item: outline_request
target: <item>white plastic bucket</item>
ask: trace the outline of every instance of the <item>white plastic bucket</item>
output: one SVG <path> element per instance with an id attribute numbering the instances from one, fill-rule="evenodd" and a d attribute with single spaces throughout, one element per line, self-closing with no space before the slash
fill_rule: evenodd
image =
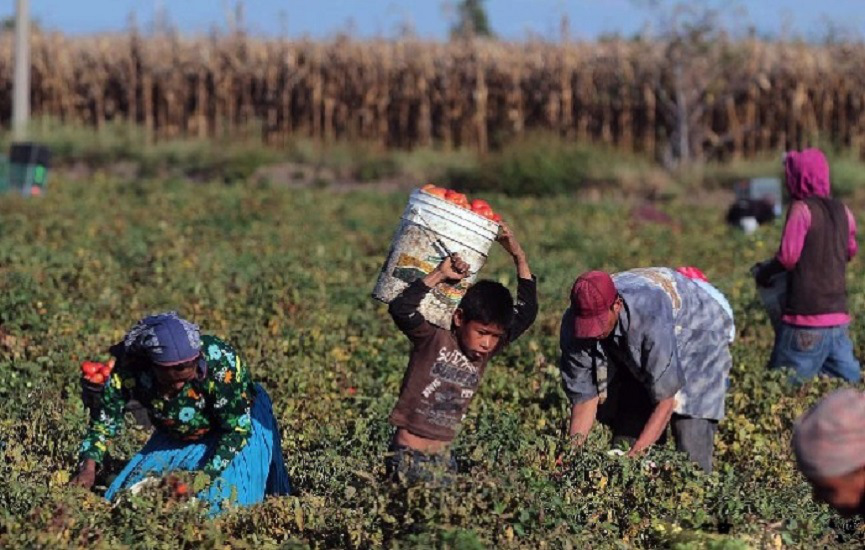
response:
<path id="1" fill-rule="evenodd" d="M 457 254 L 470 265 L 471 274 L 456 285 L 442 283 L 432 290 L 421 303 L 419 310 L 426 320 L 442 328 L 450 329 L 452 314 L 468 288 L 476 281 L 478 273 L 486 261 L 490 247 L 498 235 L 499 224 L 444 199 L 416 189 L 411 195 L 394 237 L 385 263 L 372 294 L 375 299 L 389 303 L 412 282 L 430 273 L 445 257 L 448 252 Z"/>

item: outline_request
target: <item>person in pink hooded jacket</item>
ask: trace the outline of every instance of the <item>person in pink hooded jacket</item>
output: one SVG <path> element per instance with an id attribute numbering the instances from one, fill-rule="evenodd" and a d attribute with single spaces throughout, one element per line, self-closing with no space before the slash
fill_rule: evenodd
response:
<path id="1" fill-rule="evenodd" d="M 854 382 L 861 380 L 860 365 L 854 356 L 849 334 L 850 315 L 848 310 L 845 275 L 846 265 L 857 252 L 855 218 L 844 204 L 830 196 L 830 175 L 828 162 L 820 149 L 812 149 L 788 152 L 785 157 L 786 186 L 792 199 L 777 256 L 756 274 L 757 283 L 766 287 L 773 275 L 786 270 L 788 274 L 786 301 L 770 362 L 771 368 L 793 368 L 795 380 L 801 382 L 820 374 L 839 377 Z"/>

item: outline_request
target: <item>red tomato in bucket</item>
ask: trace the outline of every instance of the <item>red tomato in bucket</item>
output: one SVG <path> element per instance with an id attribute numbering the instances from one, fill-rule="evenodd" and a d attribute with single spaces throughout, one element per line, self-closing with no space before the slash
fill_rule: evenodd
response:
<path id="1" fill-rule="evenodd" d="M 441 198 L 445 198 L 447 191 L 446 189 L 436 186 L 432 184 L 428 184 L 422 187 L 422 191 L 427 193 Z"/>
<path id="2" fill-rule="evenodd" d="M 497 223 L 501 221 L 501 217 L 496 214 L 488 202 L 482 199 L 474 199 L 471 203 L 471 210 L 475 213 L 488 219 L 497 222 Z"/>
<path id="3" fill-rule="evenodd" d="M 482 199 L 475 199 L 471 201 L 471 209 L 476 212 L 480 213 L 486 210 L 492 210 L 492 209 L 488 202 Z"/>
<path id="4" fill-rule="evenodd" d="M 95 384 L 104 384 L 104 383 L 106 379 L 104 375 L 100 372 L 97 372 L 89 377 L 89 380 Z"/>
<path id="5" fill-rule="evenodd" d="M 472 208 L 472 212 L 488 219 L 492 219 L 493 212 L 491 208 L 488 207 L 484 208 Z"/>
<path id="6" fill-rule="evenodd" d="M 469 203 L 467 198 L 465 194 L 461 193 L 451 190 L 447 190 L 445 195 L 445 199 L 461 207 L 465 208 L 469 208 Z"/>

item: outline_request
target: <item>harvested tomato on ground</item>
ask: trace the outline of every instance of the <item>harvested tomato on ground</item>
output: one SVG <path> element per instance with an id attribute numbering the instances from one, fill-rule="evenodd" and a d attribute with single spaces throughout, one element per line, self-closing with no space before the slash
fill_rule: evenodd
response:
<path id="1" fill-rule="evenodd" d="M 188 485 L 185 483 L 181 483 L 177 484 L 174 490 L 175 490 L 175 494 L 180 497 L 184 496 L 188 494 Z"/>

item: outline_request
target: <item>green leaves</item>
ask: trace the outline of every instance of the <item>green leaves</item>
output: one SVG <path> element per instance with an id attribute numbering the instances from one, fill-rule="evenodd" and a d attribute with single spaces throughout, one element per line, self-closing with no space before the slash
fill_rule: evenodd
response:
<path id="1" fill-rule="evenodd" d="M 727 230 L 716 207 L 665 205 L 681 232 L 631 221 L 629 208 L 614 202 L 581 203 L 568 197 L 540 198 L 489 197 L 512 223 L 540 280 L 541 315 L 525 337 L 492 362 L 453 449 L 462 469 L 452 487 L 397 487 L 384 480 L 383 458 L 392 432 L 386 418 L 396 399 L 410 348 L 390 322 L 384 307 L 368 298 L 406 198 L 400 193 L 302 191 L 272 186 L 179 185 L 156 181 L 134 187 L 97 177 L 85 184 L 57 181 L 39 202 L 0 198 L 0 547 L 104 545 L 154 546 L 463 547 L 650 547 L 705 548 L 857 546 L 864 541 L 859 522 L 846 523 L 811 498 L 810 489 L 795 469 L 788 447 L 792 420 L 838 382 L 819 380 L 796 389 L 787 386 L 784 374 L 765 371 L 773 336 L 746 271 L 774 250 L 779 228 L 762 229 L 749 239 Z M 157 490 L 119 499 L 115 506 L 61 483 L 73 469 L 86 416 L 78 395 L 78 361 L 98 357 L 140 316 L 173 307 L 238 348 L 273 400 L 295 494 L 209 521 L 195 507 L 183 508 Z M 569 407 L 557 373 L 559 321 L 573 277 L 589 268 L 623 269 L 654 264 L 699 266 L 732 300 L 739 330 L 726 415 L 716 439 L 715 473 L 706 477 L 671 447 L 654 448 L 643 461 L 607 456 L 609 433 L 599 425 L 581 450 L 573 449 L 563 436 Z M 103 487 L 149 436 L 131 428 L 119 440 L 99 482 Z M 481 275 L 498 280 L 513 280 L 513 263 L 496 247 Z M 850 277 L 851 304 L 865 304 L 865 281 Z M 193 492 L 205 489 L 206 476 L 193 476 Z"/>

